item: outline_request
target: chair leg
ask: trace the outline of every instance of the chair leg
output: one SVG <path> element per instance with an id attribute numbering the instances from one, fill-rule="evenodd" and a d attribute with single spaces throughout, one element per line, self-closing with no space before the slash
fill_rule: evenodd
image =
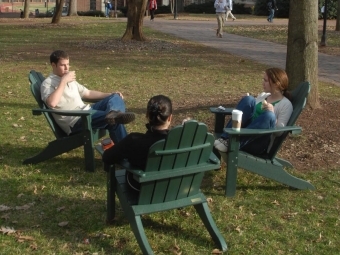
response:
<path id="1" fill-rule="evenodd" d="M 113 165 L 109 165 L 105 164 L 104 167 L 107 172 L 107 224 L 113 224 L 113 223 L 115 216 L 115 192 L 116 192 L 115 188 L 116 184 L 115 175 L 115 166 Z"/>
<path id="2" fill-rule="evenodd" d="M 59 140 L 55 140 L 51 142 L 44 149 L 43 151 L 42 151 L 38 154 L 32 157 L 28 158 L 23 161 L 23 164 L 36 164 L 47 160 L 55 157 L 69 151 L 74 149 L 82 145 L 81 141 L 74 140 L 70 142 L 70 141 Z"/>
<path id="3" fill-rule="evenodd" d="M 285 171 L 282 166 L 276 166 L 272 164 L 266 164 L 265 166 L 263 165 L 260 167 L 248 168 L 244 168 L 247 170 L 254 173 L 258 174 L 262 176 L 273 180 L 291 187 L 294 188 L 302 190 L 308 189 L 311 190 L 315 190 L 315 187 L 310 183 L 309 182 L 302 179 L 296 177 Z M 255 166 L 257 164 L 253 162 Z"/>
<path id="4" fill-rule="evenodd" d="M 204 203 L 194 205 L 195 208 L 200 217 L 211 236 L 215 243 L 218 247 L 220 250 L 225 251 L 227 250 L 227 245 L 223 237 L 219 231 L 213 219 L 208 206 L 206 202 L 202 202 Z"/>
<path id="5" fill-rule="evenodd" d="M 133 215 L 135 216 L 129 217 L 129 219 L 130 225 L 136 238 L 139 245 L 143 253 L 143 255 L 154 255 L 154 254 L 150 245 L 145 234 L 144 228 L 142 223 L 140 215 Z"/>

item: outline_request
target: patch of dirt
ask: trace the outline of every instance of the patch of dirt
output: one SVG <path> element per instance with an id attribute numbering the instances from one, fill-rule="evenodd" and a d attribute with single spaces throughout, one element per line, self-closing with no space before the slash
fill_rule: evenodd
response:
<path id="1" fill-rule="evenodd" d="M 302 133 L 300 138 L 289 137 L 285 142 L 279 153 L 282 158 L 290 161 L 296 169 L 305 171 L 325 169 L 335 169 L 340 167 L 340 134 L 339 130 L 340 124 L 340 100 L 325 99 L 321 98 L 320 100 L 322 108 L 313 110 L 306 107 L 301 114 L 297 122 L 297 125 L 302 127 Z"/>

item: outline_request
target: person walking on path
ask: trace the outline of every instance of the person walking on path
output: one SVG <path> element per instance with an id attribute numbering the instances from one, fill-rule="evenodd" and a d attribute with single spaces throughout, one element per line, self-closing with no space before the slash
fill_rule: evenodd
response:
<path id="1" fill-rule="evenodd" d="M 233 20 L 233 21 L 237 19 L 235 17 L 232 13 L 232 0 L 228 0 L 229 4 L 228 2 L 226 16 L 226 22 L 228 19 L 229 14 Z"/>
<path id="2" fill-rule="evenodd" d="M 277 11 L 278 9 L 276 4 L 276 0 L 270 0 L 267 2 L 267 6 L 269 13 L 269 17 L 268 15 L 267 21 L 272 23 L 273 21 L 274 15 L 276 10 Z"/>
<path id="3" fill-rule="evenodd" d="M 220 38 L 222 38 L 223 34 L 223 30 L 224 22 L 226 18 L 226 15 L 227 5 L 225 0 L 215 0 L 214 6 L 216 10 L 217 21 L 218 23 L 218 28 L 216 32 L 216 36 Z"/>
<path id="4" fill-rule="evenodd" d="M 151 21 L 155 20 L 154 19 L 155 10 L 157 10 L 157 1 L 155 0 L 150 0 L 149 5 L 150 14 L 151 18 Z"/>

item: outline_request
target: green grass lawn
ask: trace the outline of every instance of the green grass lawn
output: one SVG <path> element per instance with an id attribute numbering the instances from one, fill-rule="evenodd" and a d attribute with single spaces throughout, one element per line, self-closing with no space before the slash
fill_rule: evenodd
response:
<path id="1" fill-rule="evenodd" d="M 48 142 L 55 139 L 43 116 L 32 116 L 31 110 L 37 106 L 29 90 L 28 74 L 33 68 L 46 76 L 50 73 L 49 55 L 53 50 L 62 49 L 69 52 L 71 69 L 76 71 L 78 81 L 92 89 L 107 91 L 119 91 L 123 93 L 129 110 L 136 112 L 136 122 L 127 126 L 128 131 L 145 131 L 145 105 L 151 96 L 162 93 L 173 99 L 175 114 L 173 125 L 179 124 L 184 117 L 188 116 L 203 122 L 212 130 L 213 117 L 208 108 L 223 103 L 234 105 L 245 92 L 256 94 L 261 90 L 262 73 L 266 66 L 177 38 L 144 28 L 145 35 L 154 43 L 119 44 L 117 39 L 123 35 L 125 24 L 102 18 L 77 18 L 65 18 L 60 25 L 50 25 L 50 19 L 39 19 L 23 24 L 0 24 L 1 33 L 0 42 L 1 90 L 0 141 L 0 254 L 141 254 L 131 229 L 119 206 L 115 224 L 111 226 L 106 225 L 106 175 L 102 169 L 100 156 L 96 155 L 97 171 L 93 173 L 84 173 L 82 148 L 36 165 L 21 165 L 24 159 L 41 151 Z M 340 254 L 339 214 L 340 204 L 340 169 L 315 170 L 306 172 L 290 170 L 297 176 L 311 181 L 316 186 L 316 191 L 296 191 L 241 170 L 239 174 L 237 192 L 234 198 L 224 198 L 225 170 L 206 173 L 202 188 L 207 197 L 212 198 L 209 206 L 216 222 L 229 247 L 228 254 L 257 254 L 261 255 L 284 254 Z M 186 208 L 142 217 L 147 235 L 155 254 L 173 254 L 170 250 L 176 243 L 185 254 L 210 254 L 215 247 L 193 208 Z M 337 98 L 340 89 L 336 87 L 327 95 L 329 84 L 319 83 L 322 96 Z M 110 44 L 112 48 L 100 46 Z"/>

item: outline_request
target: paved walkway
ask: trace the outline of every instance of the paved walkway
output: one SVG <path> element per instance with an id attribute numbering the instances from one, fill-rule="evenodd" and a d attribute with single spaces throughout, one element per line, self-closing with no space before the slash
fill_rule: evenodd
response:
<path id="1" fill-rule="evenodd" d="M 152 22 L 146 18 L 144 21 L 144 25 L 168 34 L 172 34 L 178 37 L 197 42 L 207 46 L 220 49 L 232 54 L 241 56 L 245 58 L 251 59 L 257 62 L 274 66 L 285 69 L 286 55 L 287 46 L 273 43 L 241 36 L 224 33 L 224 38 L 217 38 L 216 33 L 217 21 L 198 21 L 156 19 Z M 339 86 L 340 86 L 340 57 L 319 53 L 318 64 L 319 62 L 319 79 L 323 81 L 330 82 Z M 268 25 L 269 23 L 265 19 L 264 21 L 260 20 L 249 21 L 236 19 L 236 21 L 228 21 L 226 26 L 245 24 L 251 24 Z M 288 20 L 274 20 L 275 23 L 270 25 L 281 24 L 287 24 Z"/>

